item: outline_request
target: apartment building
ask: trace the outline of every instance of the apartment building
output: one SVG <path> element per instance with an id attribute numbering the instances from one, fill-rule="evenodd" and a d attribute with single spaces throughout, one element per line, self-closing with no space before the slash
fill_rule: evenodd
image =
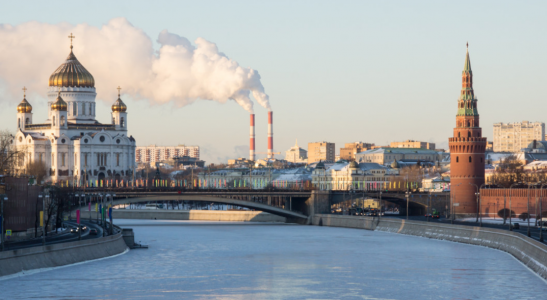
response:
<path id="1" fill-rule="evenodd" d="M 390 148 L 415 148 L 431 150 L 435 150 L 435 143 L 424 142 L 412 140 L 407 140 L 403 142 L 394 142 L 390 143 Z"/>
<path id="2" fill-rule="evenodd" d="M 136 154 L 135 158 L 137 163 L 147 163 L 153 165 L 158 162 L 166 161 L 175 157 L 188 156 L 199 160 L 200 156 L 200 151 L 199 146 L 188 146 L 184 145 L 172 146 L 162 146 L 151 145 L 147 146 L 140 146 L 136 147 Z"/>
<path id="3" fill-rule="evenodd" d="M 493 129 L 494 140 L 493 141 L 493 148 L 494 152 L 517 152 L 526 147 L 535 140 L 538 141 L 545 141 L 545 123 L 541 122 L 536 122 L 522 121 L 524 122 L 510 123 L 495 123 Z"/>
<path id="4" fill-rule="evenodd" d="M 308 164 L 321 161 L 335 161 L 335 143 L 331 143 L 323 141 L 323 142 L 308 143 Z"/>

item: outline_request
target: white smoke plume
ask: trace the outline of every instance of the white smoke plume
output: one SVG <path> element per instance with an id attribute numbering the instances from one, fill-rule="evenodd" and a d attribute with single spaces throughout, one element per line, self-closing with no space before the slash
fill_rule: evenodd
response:
<path id="1" fill-rule="evenodd" d="M 140 29 L 135 27 L 124 18 L 116 18 L 99 28 L 84 24 L 72 25 L 67 23 L 51 24 L 36 22 L 28 22 L 16 26 L 0 24 L 0 89 L 7 90 L 9 98 L 19 101 L 22 97 L 20 89 L 25 85 L 28 89 L 28 94 L 36 93 L 45 96 L 49 76 L 64 60 L 68 55 L 70 42 L 67 36 L 72 32 L 76 37 L 74 41 L 74 53 L 78 59 L 94 77 L 99 99 L 115 102 L 118 85 L 122 87 L 122 92 L 136 97 L 149 99 L 153 103 L 161 103 L 173 102 L 180 107 L 190 104 L 197 100 L 210 100 L 224 103 L 231 99 L 235 101 L 247 111 L 253 112 L 253 103 L 250 97 L 251 93 L 260 105 L 270 110 L 269 96 L 265 93 L 260 76 L 256 70 L 242 67 L 236 62 L 220 52 L 215 44 L 202 38 L 195 39 L 194 46 L 188 39 L 165 30 L 160 33 L 157 41 L 160 45 L 159 50 L 155 50 L 151 39 Z"/>

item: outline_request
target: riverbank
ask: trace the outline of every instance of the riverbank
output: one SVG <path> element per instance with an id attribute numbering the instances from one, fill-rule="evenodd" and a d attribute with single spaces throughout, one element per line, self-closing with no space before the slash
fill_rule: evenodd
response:
<path id="1" fill-rule="evenodd" d="M 128 248 L 121 233 L 101 238 L 47 245 L 0 252 L 0 277 L 14 274 L 25 271 L 39 269 L 51 268 L 73 264 L 112 256 L 125 252 Z"/>
<path id="2" fill-rule="evenodd" d="M 483 246 L 504 251 L 512 255 L 543 278 L 547 280 L 547 246 L 543 244 L 518 233 L 491 228 L 471 227 L 467 226 L 411 221 L 393 218 L 386 218 L 347 216 L 321 214 L 313 215 L 312 222 L 313 225 L 324 226 L 354 228 L 417 236 Z"/>

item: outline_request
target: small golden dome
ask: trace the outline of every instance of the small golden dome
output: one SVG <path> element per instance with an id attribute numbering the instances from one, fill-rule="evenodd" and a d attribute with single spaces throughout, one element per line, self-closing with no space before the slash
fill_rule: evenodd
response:
<path id="1" fill-rule="evenodd" d="M 67 111 L 67 103 L 62 99 L 60 95 L 60 90 L 58 93 L 58 96 L 56 100 L 51 106 L 51 110 L 58 111 Z"/>
<path id="2" fill-rule="evenodd" d="M 60 66 L 50 75 L 49 82 L 49 86 L 62 87 L 94 87 L 94 79 L 90 72 L 79 62 L 75 56 L 72 51 L 72 45 L 71 47 L 71 51 L 65 62 Z"/>
<path id="3" fill-rule="evenodd" d="M 127 107 L 120 97 L 120 92 L 121 88 L 119 86 L 118 89 L 118 98 L 114 104 L 112 106 L 112 112 L 126 112 L 127 108 Z"/>
<path id="4" fill-rule="evenodd" d="M 26 99 L 24 98 L 21 102 L 17 107 L 18 114 L 19 113 L 31 113 L 32 111 L 32 107 Z"/>
<path id="5" fill-rule="evenodd" d="M 127 107 L 124 103 L 119 97 L 116 102 L 112 105 L 112 111 L 115 112 L 126 112 L 127 108 Z"/>

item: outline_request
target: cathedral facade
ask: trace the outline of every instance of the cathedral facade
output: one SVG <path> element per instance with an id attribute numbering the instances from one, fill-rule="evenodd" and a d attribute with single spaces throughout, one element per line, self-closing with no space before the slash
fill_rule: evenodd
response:
<path id="1" fill-rule="evenodd" d="M 47 180 L 54 182 L 70 180 L 80 183 L 104 179 L 129 179 L 134 174 L 136 141 L 132 136 L 128 136 L 128 128 L 127 107 L 120 98 L 120 90 L 118 86 L 118 98 L 112 106 L 111 119 L 111 124 L 101 124 L 96 119 L 96 108 L 95 104 L 96 92 L 94 78 L 78 60 L 73 52 L 73 45 L 65 62 L 54 71 L 49 78 L 47 95 L 48 99 L 48 116 L 44 122 L 35 123 L 33 119 L 32 107 L 26 99 L 26 94 L 17 108 L 17 131 L 14 138 L 13 144 L 21 153 L 16 169 L 19 174 L 26 174 L 29 163 L 38 162 L 43 163 L 47 170 Z"/>

